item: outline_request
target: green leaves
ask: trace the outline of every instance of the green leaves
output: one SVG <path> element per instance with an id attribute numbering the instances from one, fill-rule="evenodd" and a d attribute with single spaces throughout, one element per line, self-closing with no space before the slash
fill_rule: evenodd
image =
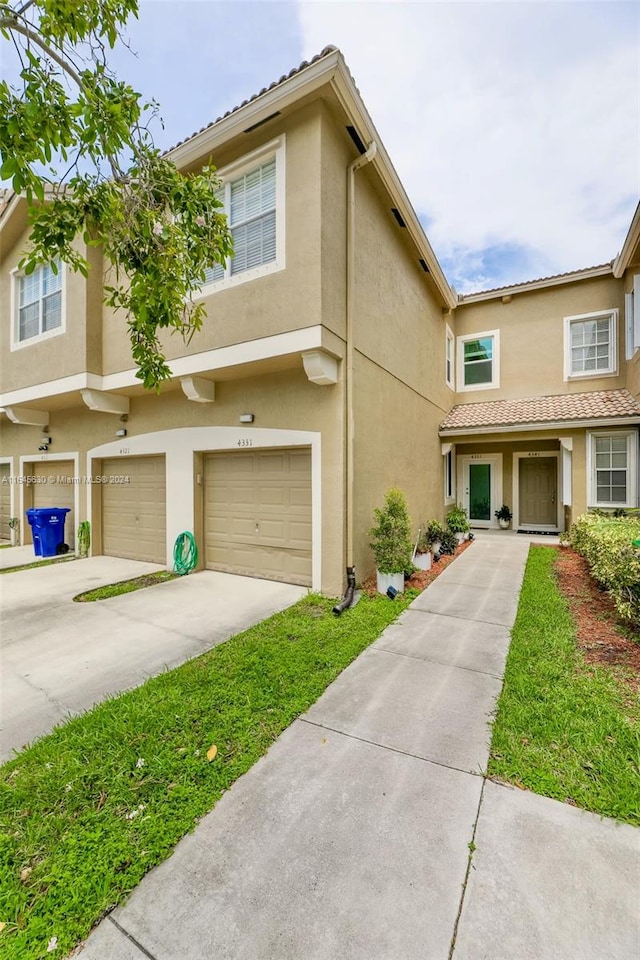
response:
<path id="1" fill-rule="evenodd" d="M 587 513 L 578 518 L 570 529 L 570 541 L 575 550 L 584 556 L 589 564 L 593 577 L 610 592 L 619 614 L 636 626 L 640 628 L 640 552 L 633 548 L 633 540 L 640 536 L 640 520 L 624 517 L 603 516 L 595 513 Z"/>
<path id="2" fill-rule="evenodd" d="M 212 167 L 206 166 L 200 174 L 184 176 L 154 148 L 148 127 L 156 115 L 156 104 L 141 103 L 140 95 L 110 72 L 105 51 L 119 40 L 128 16 L 138 14 L 137 0 L 38 0 L 24 10 L 0 2 L 0 31 L 22 49 L 21 90 L 0 81 L 0 175 L 28 200 L 31 226 L 31 247 L 20 263 L 28 274 L 39 264 L 59 257 L 86 277 L 89 269 L 79 238 L 90 246 L 101 246 L 106 264 L 111 267 L 109 284 L 105 289 L 105 303 L 121 311 L 130 335 L 132 357 L 145 388 L 156 388 L 172 375 L 160 348 L 159 331 L 166 328 L 179 332 L 187 342 L 202 325 L 205 315 L 203 305 L 194 303 L 207 267 L 225 261 L 232 253 L 231 237 L 216 194 L 220 184 Z M 61 160 L 66 168 L 61 178 L 50 165 Z"/>
<path id="3" fill-rule="evenodd" d="M 383 509 L 378 508 L 374 510 L 376 525 L 369 531 L 372 540 L 370 545 L 374 553 L 378 571 L 389 574 L 402 573 L 410 569 L 412 553 L 411 526 L 404 493 L 396 488 L 390 488 L 385 495 L 385 505 Z"/>

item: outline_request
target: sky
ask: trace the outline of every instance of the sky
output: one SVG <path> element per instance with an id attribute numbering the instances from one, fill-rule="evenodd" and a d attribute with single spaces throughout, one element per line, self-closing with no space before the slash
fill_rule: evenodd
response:
<path id="1" fill-rule="evenodd" d="M 640 195 L 640 4 L 628 2 L 434 2 L 311 0 L 284 2 L 216 2 L 212 0 L 141 0 L 139 20 L 128 25 L 130 50 L 120 50 L 112 61 L 118 74 L 160 105 L 165 129 L 156 131 L 156 141 L 163 149 L 183 139 L 332 43 L 341 49 L 375 125 L 450 283 L 461 293 L 514 283 L 610 261 L 620 250 Z"/>

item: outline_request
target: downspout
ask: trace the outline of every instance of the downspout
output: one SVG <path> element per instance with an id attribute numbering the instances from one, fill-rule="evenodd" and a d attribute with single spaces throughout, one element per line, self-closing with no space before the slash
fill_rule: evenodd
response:
<path id="1" fill-rule="evenodd" d="M 332 609 L 337 616 L 352 603 L 355 589 L 354 545 L 354 406 L 353 402 L 354 390 L 354 345 L 353 341 L 355 282 L 355 252 L 354 248 L 355 226 L 355 172 L 373 160 L 377 152 L 377 145 L 373 140 L 365 153 L 354 160 L 347 168 L 346 295 L 346 362 L 345 385 L 346 429 L 346 525 L 347 557 L 347 589 L 342 601 Z"/>

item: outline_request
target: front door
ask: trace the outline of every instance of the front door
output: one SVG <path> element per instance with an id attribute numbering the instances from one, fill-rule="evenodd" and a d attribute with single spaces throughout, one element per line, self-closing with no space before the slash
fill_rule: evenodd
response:
<path id="1" fill-rule="evenodd" d="M 533 457 L 520 459 L 519 476 L 519 526 L 557 527 L 557 459 L 553 457 Z"/>
<path id="2" fill-rule="evenodd" d="M 471 457 L 463 457 L 459 459 L 460 470 L 458 483 L 462 493 L 462 503 L 467 511 L 471 526 L 485 528 L 497 526 L 494 514 L 500 503 L 502 480 L 502 458 L 498 456 L 481 456 L 475 455 Z"/>

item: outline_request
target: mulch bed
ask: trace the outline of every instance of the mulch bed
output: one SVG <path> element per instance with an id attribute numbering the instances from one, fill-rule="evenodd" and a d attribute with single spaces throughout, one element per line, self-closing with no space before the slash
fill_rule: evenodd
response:
<path id="1" fill-rule="evenodd" d="M 412 574 L 409 580 L 405 581 L 405 589 L 414 589 L 421 591 L 427 587 L 458 556 L 472 545 L 473 541 L 469 540 L 464 542 L 457 547 L 455 554 L 442 556 L 438 562 L 432 562 L 431 570 L 425 571 L 417 571 Z M 371 596 L 377 595 L 376 576 L 374 574 L 363 581 L 361 586 L 364 592 Z"/>
<path id="2" fill-rule="evenodd" d="M 635 631 L 621 620 L 610 597 L 591 577 L 587 562 L 584 558 L 569 547 L 557 548 L 556 576 L 559 588 L 568 601 L 576 627 L 578 644 L 587 662 L 601 666 L 625 668 L 622 678 L 637 690 L 640 684 L 640 630 Z"/>

